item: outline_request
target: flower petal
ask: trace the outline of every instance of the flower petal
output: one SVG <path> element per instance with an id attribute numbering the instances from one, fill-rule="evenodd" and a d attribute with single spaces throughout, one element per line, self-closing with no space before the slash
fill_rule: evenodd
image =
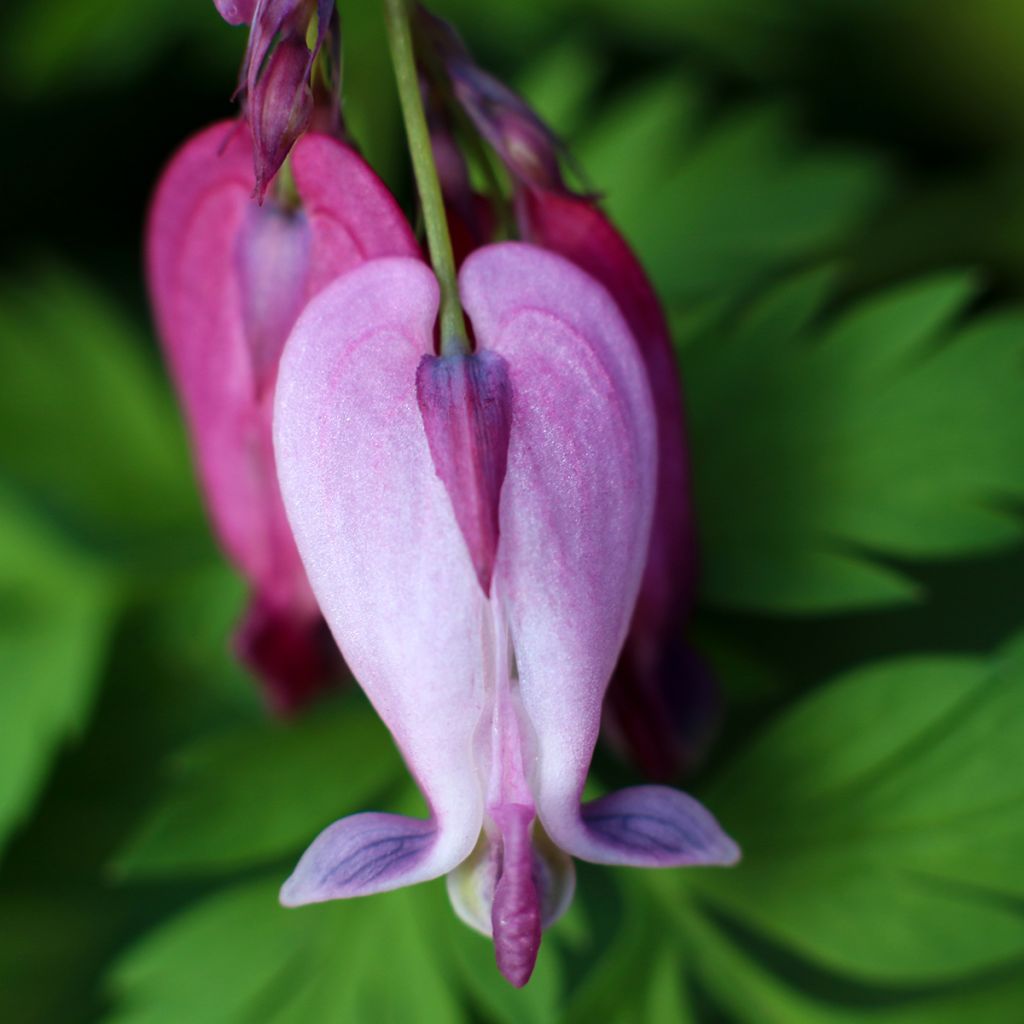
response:
<path id="1" fill-rule="evenodd" d="M 739 848 L 723 831 L 714 818 L 699 802 L 679 791 L 662 786 L 641 786 L 618 791 L 582 807 L 582 828 L 578 829 L 564 848 L 575 856 L 591 862 L 646 867 L 663 867 L 735 864 L 740 858 Z"/>
<path id="2" fill-rule="evenodd" d="M 602 699 L 629 623 L 647 552 L 657 465 L 656 425 L 645 369 L 622 315 L 607 292 L 583 271 L 560 257 L 529 245 L 506 243 L 479 250 L 467 259 L 460 275 L 461 292 L 481 349 L 502 354 L 509 364 L 513 398 L 513 422 L 501 509 L 501 539 L 495 576 L 496 592 L 507 603 L 523 708 L 535 734 L 534 792 L 541 822 L 555 844 L 571 851 L 579 829 L 579 800 L 598 733 Z"/>
<path id="3" fill-rule="evenodd" d="M 592 199 L 549 188 L 523 187 L 517 196 L 517 214 L 524 237 L 573 261 L 607 288 L 629 324 L 648 372 L 658 427 L 659 463 L 657 493 L 648 558 L 631 628 L 611 687 L 609 715 L 616 733 L 631 747 L 634 759 L 647 774 L 668 779 L 699 755 L 700 747 L 689 731 L 689 713 L 702 714 L 707 695 L 703 680 L 686 671 L 685 662 L 669 656 L 690 611 L 696 588 L 697 546 L 691 502 L 681 383 L 665 317 L 651 283 L 629 245 Z M 657 758 L 633 739 L 636 731 L 664 753 Z M 631 729 L 624 718 L 633 718 Z"/>
<path id="4" fill-rule="evenodd" d="M 417 369 L 416 384 L 417 398 L 434 466 L 449 495 L 456 518 L 468 546 L 481 588 L 489 595 L 499 536 L 499 499 L 506 472 L 511 416 L 511 399 L 507 365 L 501 357 L 488 351 L 469 355 L 424 356 Z"/>
<path id="5" fill-rule="evenodd" d="M 334 899 L 373 894 L 431 879 L 448 869 L 444 851 L 438 844 L 438 830 L 435 822 L 379 813 L 355 814 L 336 822 L 323 831 L 304 853 L 293 873 L 281 888 L 281 904 L 292 907 Z M 440 854 L 443 866 L 436 866 Z"/>
<path id="6" fill-rule="evenodd" d="M 237 642 L 260 668 L 277 704 L 290 704 L 310 687 L 304 677 L 282 695 L 281 634 L 297 641 L 304 619 L 311 639 L 320 615 L 291 535 L 278 490 L 269 430 L 277 356 L 299 310 L 311 296 L 340 274 L 376 255 L 417 255 L 417 246 L 399 208 L 381 181 L 358 155 L 335 139 L 315 134 L 304 136 L 294 148 L 293 164 L 302 210 L 289 214 L 271 204 L 259 209 L 250 197 L 254 184 L 251 140 L 244 124 L 221 122 L 192 137 L 175 155 L 161 179 L 150 210 L 146 236 L 147 275 L 158 332 L 185 409 L 210 515 L 224 549 L 250 582 L 260 612 L 259 635 L 244 625 Z M 319 655 L 319 646 L 302 662 L 308 668 Z M 263 664 L 262 652 L 271 654 L 271 663 Z"/>
<path id="7" fill-rule="evenodd" d="M 214 4 L 224 20 L 233 25 L 247 24 L 252 22 L 259 0 L 214 0 Z"/>
<path id="8" fill-rule="evenodd" d="M 475 770 L 474 739 L 485 702 L 481 637 L 489 612 L 443 484 L 433 466 L 415 394 L 416 367 L 431 350 L 439 290 L 430 269 L 415 259 L 373 260 L 333 283 L 307 306 L 287 343 L 280 370 L 275 413 L 275 444 L 282 492 L 294 534 L 320 606 L 354 674 L 391 731 L 426 796 L 439 832 L 425 862 L 433 875 L 448 871 L 471 853 L 480 832 L 483 814 L 481 785 Z M 356 820 L 335 826 L 347 852 Z"/>

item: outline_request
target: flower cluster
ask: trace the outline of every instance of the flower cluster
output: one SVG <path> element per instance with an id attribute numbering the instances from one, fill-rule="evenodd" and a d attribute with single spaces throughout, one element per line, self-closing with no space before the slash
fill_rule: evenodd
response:
<path id="1" fill-rule="evenodd" d="M 676 789 L 645 785 L 580 802 L 603 716 L 654 777 L 673 773 L 692 750 L 667 707 L 700 673 L 670 673 L 684 661 L 675 638 L 689 601 L 694 566 L 681 403 L 665 320 L 640 265 L 592 197 L 575 195 L 562 181 L 557 142 L 520 99 L 475 66 L 451 29 L 421 10 L 415 21 L 421 76 L 450 224 L 464 224 L 457 282 L 425 263 L 409 225 L 384 185 L 335 128 L 316 132 L 311 84 L 325 39 L 337 31 L 333 4 L 299 0 L 217 3 L 227 21 L 250 23 L 243 124 L 217 124 L 189 141 L 171 162 L 156 193 L 147 232 L 147 268 L 157 324 L 187 416 L 212 521 L 225 550 L 251 584 L 253 601 L 236 637 L 240 653 L 260 674 L 276 707 L 293 708 L 314 693 L 337 667 L 322 622 L 397 743 L 428 803 L 427 820 L 366 812 L 332 824 L 312 843 L 281 892 L 286 906 L 372 893 L 446 875 L 456 913 L 493 939 L 500 971 L 516 986 L 529 980 L 544 929 L 562 913 L 573 895 L 573 857 L 600 863 L 663 866 L 733 863 L 739 852 L 705 809 Z M 457 102 L 507 173 L 510 196 L 474 196 L 450 123 Z M 469 318 L 470 334 L 438 338 L 439 311 L 449 301 Z M 491 241 L 502 203 L 511 207 L 520 241 Z"/>

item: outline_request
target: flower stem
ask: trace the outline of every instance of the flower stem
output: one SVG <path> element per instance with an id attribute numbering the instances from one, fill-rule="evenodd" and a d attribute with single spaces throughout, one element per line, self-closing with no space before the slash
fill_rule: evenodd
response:
<path id="1" fill-rule="evenodd" d="M 406 0 L 383 0 L 391 55 L 426 233 L 431 263 L 441 289 L 440 320 L 440 349 L 442 355 L 466 354 L 471 350 L 459 297 L 456 269 L 444 204 L 433 156 L 415 62 Z"/>

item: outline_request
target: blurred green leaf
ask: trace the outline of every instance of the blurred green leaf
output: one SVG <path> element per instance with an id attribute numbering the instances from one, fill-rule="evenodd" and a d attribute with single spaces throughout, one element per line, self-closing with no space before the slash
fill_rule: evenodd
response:
<path id="1" fill-rule="evenodd" d="M 0 493 L 0 720 L 3 724 L 3 741 L 0 745 L 0 851 L 11 830 L 25 817 L 44 781 L 51 761 L 63 742 L 80 732 L 90 712 L 115 611 L 115 590 L 111 579 Z"/>
<path id="2" fill-rule="evenodd" d="M 996 658 L 906 658 L 857 670 L 812 694 L 774 724 L 734 762 L 707 800 L 744 849 L 743 865 L 733 871 L 693 874 L 696 892 L 711 904 L 817 966 L 875 984 L 908 986 L 943 983 L 1024 961 L 1024 884 L 1016 867 L 1024 856 L 1024 782 L 1018 769 L 1024 738 L 1024 644 L 1018 642 Z"/>
<path id="3" fill-rule="evenodd" d="M 193 743 L 176 758 L 175 776 L 168 791 L 118 858 L 117 869 L 127 877 L 150 877 L 217 873 L 264 863 L 295 853 L 335 819 L 356 811 L 403 777 L 403 768 L 386 730 L 367 703 L 354 693 L 344 700 L 291 723 L 260 720 Z"/>
<path id="4" fill-rule="evenodd" d="M 146 339 L 89 284 L 66 271 L 48 271 L 0 290 L 0 332 L 6 340 L 0 352 L 0 478 L 10 481 L 79 540 L 124 558 L 148 557 L 166 566 L 197 547 L 206 552 L 207 543 L 178 411 L 146 350 Z"/>
<path id="5" fill-rule="evenodd" d="M 801 613 L 845 610 L 914 600 L 916 584 L 880 559 L 943 559 L 1001 549 L 1021 540 L 1023 523 L 1016 510 L 1024 497 L 1020 453 L 1024 448 L 1024 408 L 1018 399 L 1024 382 L 1024 313 L 1014 309 L 958 322 L 974 288 L 969 276 L 953 274 L 922 279 L 854 305 L 849 311 L 822 321 L 819 315 L 829 293 L 828 277 L 815 272 L 781 285 L 724 330 L 708 330 L 683 348 L 682 360 L 688 387 L 696 498 L 703 545 L 703 596 L 710 605 L 754 611 Z"/>
<path id="6" fill-rule="evenodd" d="M 144 71 L 148 64 L 184 35 L 191 39 L 190 56 L 207 48 L 224 62 L 224 81 L 228 87 L 235 69 L 230 62 L 233 49 L 240 61 L 246 35 L 225 24 L 209 3 L 182 3 L 178 0 L 148 0 L 143 6 L 130 0 L 36 0 L 32 4 L 15 5 L 5 12 L 3 32 L 0 36 L 0 82 L 7 93 L 35 95 L 81 88 L 84 82 L 90 85 L 122 82 Z"/>
<path id="7" fill-rule="evenodd" d="M 596 187 L 606 195 L 609 213 L 637 249 L 665 302 L 685 309 L 701 299 L 737 293 L 783 271 L 838 250 L 885 194 L 888 177 L 879 161 L 864 151 L 820 147 L 801 140 L 787 107 L 761 104 L 710 118 L 700 88 L 682 78 L 664 78 L 633 91 L 602 110 L 591 131 L 576 141 L 573 149 Z"/>
<path id="8" fill-rule="evenodd" d="M 278 878 L 243 884 L 217 893 L 155 930 L 116 964 L 110 983 L 118 1005 L 106 1024 L 306 1024 L 311 1021 L 354 1022 L 459 1024 L 465 1018 L 438 957 L 432 917 L 432 903 L 415 890 L 291 910 L 282 909 L 277 902 Z"/>

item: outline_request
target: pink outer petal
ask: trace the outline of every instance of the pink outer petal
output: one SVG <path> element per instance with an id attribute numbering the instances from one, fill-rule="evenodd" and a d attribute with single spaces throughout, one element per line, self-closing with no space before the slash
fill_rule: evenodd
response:
<path id="1" fill-rule="evenodd" d="M 158 330 L 186 408 L 205 493 L 217 533 L 230 556 L 268 603 L 317 612 L 278 495 L 270 438 L 273 373 L 259 401 L 244 320 L 244 297 L 236 252 L 246 219 L 253 211 L 252 147 L 245 129 L 234 122 L 221 122 L 196 135 L 176 154 L 162 178 L 152 205 L 147 230 L 147 270 Z M 301 304 L 334 278 L 375 255 L 417 255 L 411 232 L 389 192 L 363 160 L 341 143 L 323 135 L 307 135 L 296 145 L 293 156 L 294 174 L 309 229 L 311 267 Z"/>
<path id="2" fill-rule="evenodd" d="M 527 238 L 570 259 L 606 287 L 618 304 L 638 345 L 650 380 L 658 427 L 659 463 L 656 508 L 652 526 L 651 549 L 636 612 L 640 626 L 658 632 L 665 628 L 668 618 L 684 615 L 693 600 L 696 546 L 689 495 L 689 474 L 680 379 L 667 324 L 659 302 L 641 265 L 622 236 L 594 203 L 578 196 L 534 188 L 524 191 L 520 201 Z"/>
<path id="3" fill-rule="evenodd" d="M 394 885 L 444 874 L 469 855 L 480 833 L 484 801 L 474 759 L 474 738 L 485 702 L 481 638 L 489 612 L 443 484 L 434 470 L 416 398 L 415 379 L 420 359 L 431 351 L 439 289 L 432 274 L 422 263 L 407 259 L 374 260 L 333 283 L 308 305 L 290 337 L 280 368 L 275 417 L 275 440 L 282 494 L 319 604 L 350 667 L 399 745 L 428 800 L 438 830 L 410 876 L 396 875 Z M 324 842 L 349 852 L 358 846 L 359 817 L 335 824 L 337 841 Z M 393 819 L 384 825 L 422 833 L 430 825 Z M 302 883 L 307 900 L 315 887 Z"/>
<path id="4" fill-rule="evenodd" d="M 494 585 L 509 614 L 524 709 L 535 733 L 537 756 L 532 782 L 539 815 L 554 844 L 573 853 L 580 833 L 579 800 L 598 733 L 602 699 L 629 623 L 647 552 L 657 469 L 656 425 L 645 369 L 621 313 L 607 292 L 579 268 L 554 254 L 518 242 L 479 249 L 466 261 L 460 275 L 461 294 L 481 347 L 504 356 L 509 365 L 513 399 L 513 424 L 501 510 L 501 537 Z"/>

